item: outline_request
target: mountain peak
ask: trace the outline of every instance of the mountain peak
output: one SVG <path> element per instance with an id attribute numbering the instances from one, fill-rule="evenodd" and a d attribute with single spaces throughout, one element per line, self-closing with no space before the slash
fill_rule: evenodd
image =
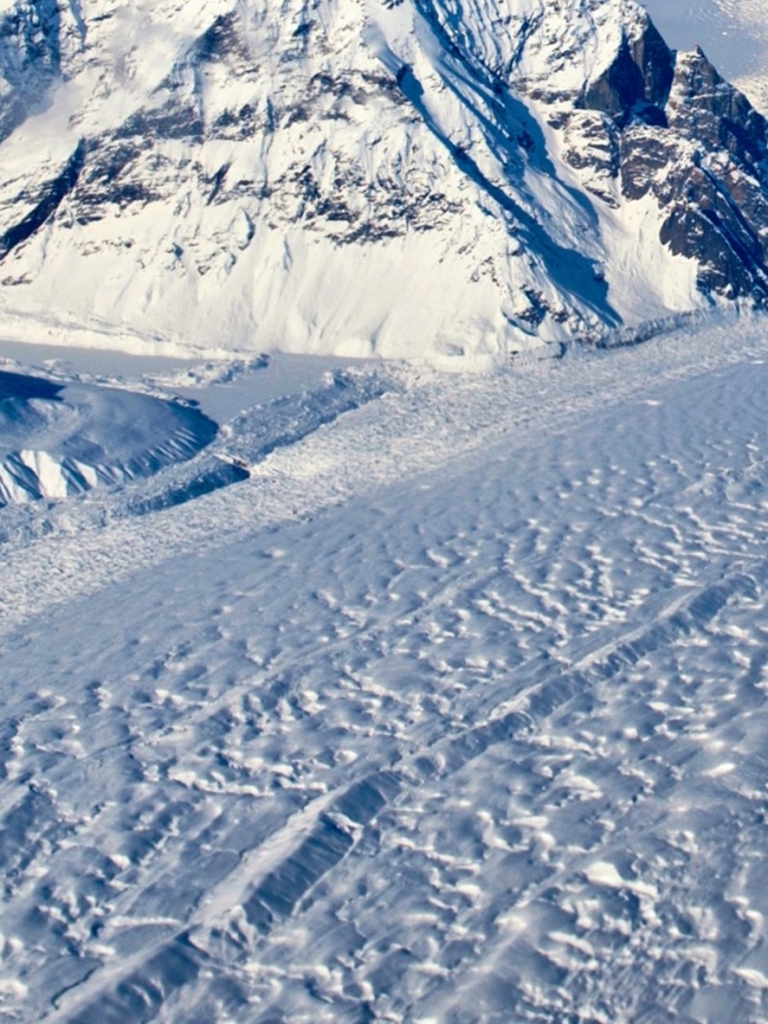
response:
<path id="1" fill-rule="evenodd" d="M 0 134 L 7 175 L 0 189 L 0 313 L 46 321 L 61 333 L 69 323 L 98 336 L 136 332 L 211 348 L 269 348 L 414 357 L 494 359 L 512 351 L 700 305 L 716 297 L 765 296 L 765 122 L 742 95 L 722 80 L 701 51 L 677 54 L 668 48 L 644 10 L 631 0 L 485 0 L 457 14 L 444 0 L 332 0 L 319 7 L 297 0 L 261 6 L 194 0 L 181 11 L 171 4 L 120 6 L 109 0 L 90 7 L 16 4 L 0 20 Z"/>
<path id="2" fill-rule="evenodd" d="M 647 15 L 639 24 L 636 20 L 632 22 L 633 32 L 623 31 L 620 43 L 607 67 L 596 77 L 585 83 L 580 103 L 585 108 L 604 112 L 621 120 L 627 119 L 634 111 L 652 108 L 657 110 L 665 106 L 673 80 L 675 62 L 673 52 L 669 49 Z"/>

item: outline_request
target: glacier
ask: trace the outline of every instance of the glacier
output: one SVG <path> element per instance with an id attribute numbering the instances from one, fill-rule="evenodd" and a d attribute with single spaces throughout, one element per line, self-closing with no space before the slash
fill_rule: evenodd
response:
<path id="1" fill-rule="evenodd" d="M 561 360 L 522 360 L 502 373 L 457 375 L 408 364 L 356 368 L 369 397 L 253 461 L 247 479 L 161 511 L 125 512 L 152 482 L 139 480 L 0 512 L 4 572 L 0 613 L 0 862 L 3 867 L 0 1020 L 87 1024 L 388 1021 L 493 1024 L 521 1021 L 756 1021 L 768 1011 L 765 918 L 766 484 L 764 396 L 768 341 L 763 318 L 726 318 L 611 351 L 572 348 Z M 178 371 L 205 403 L 239 402 L 256 366 L 219 381 L 203 366 Z M 269 402 L 221 427 L 243 447 L 265 444 Z M 307 418 L 332 380 L 295 392 Z"/>
<path id="2" fill-rule="evenodd" d="M 120 3 L 115 0 L 0 0 L 0 996 L 0 1024 L 718 1024 L 768 1021 L 766 920 L 768 493 L 768 324 L 764 304 L 766 15 L 754 0 L 637 4 L 615 0 L 387 0 Z"/>

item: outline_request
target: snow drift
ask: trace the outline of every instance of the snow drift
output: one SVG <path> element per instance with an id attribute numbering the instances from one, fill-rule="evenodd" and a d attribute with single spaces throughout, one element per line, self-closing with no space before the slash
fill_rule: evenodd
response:
<path id="1" fill-rule="evenodd" d="M 45 497 L 60 498 L 86 491 L 102 484 L 112 484 L 149 476 L 164 467 L 191 457 L 212 440 L 217 431 L 216 424 L 194 408 L 139 393 L 74 382 L 59 384 L 44 378 L 0 370 L 0 505 L 23 503 Z"/>

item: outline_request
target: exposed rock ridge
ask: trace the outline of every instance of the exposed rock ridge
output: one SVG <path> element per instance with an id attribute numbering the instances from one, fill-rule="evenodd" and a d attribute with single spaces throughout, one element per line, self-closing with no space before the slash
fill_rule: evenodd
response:
<path id="1" fill-rule="evenodd" d="M 665 124 L 663 111 L 668 99 L 674 76 L 675 57 L 649 19 L 640 32 L 635 34 L 622 33 L 618 50 L 608 67 L 593 80 L 586 83 L 577 103 L 584 108 L 603 112 L 611 116 L 620 124 L 634 117 L 660 124 Z"/>
<path id="2" fill-rule="evenodd" d="M 587 83 L 570 110 L 558 111 L 549 120 L 565 139 L 565 160 L 584 176 L 585 187 L 611 205 L 619 206 L 620 197 L 632 201 L 652 194 L 664 214 L 659 237 L 670 250 L 698 262 L 698 285 L 703 292 L 731 298 L 750 297 L 761 305 L 768 301 L 768 124 L 741 92 L 721 78 L 699 47 L 689 53 L 669 50 L 648 18 L 643 33 L 633 39 L 624 37 L 613 61 L 596 79 Z"/>

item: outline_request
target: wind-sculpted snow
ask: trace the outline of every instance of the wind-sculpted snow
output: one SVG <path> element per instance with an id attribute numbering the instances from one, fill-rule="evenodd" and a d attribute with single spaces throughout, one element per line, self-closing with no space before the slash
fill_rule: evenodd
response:
<path id="1" fill-rule="evenodd" d="M 765 323 L 758 319 L 689 328 L 643 345 L 524 365 L 493 377 L 456 378 L 400 367 L 397 385 L 270 453 L 243 483 L 158 513 L 55 525 L 46 540 L 5 543 L 0 687 L 5 711 L 0 733 L 0 860 L 3 867 L 0 1013 L 10 1020 L 75 1024 L 333 1022 L 679 1021 L 752 1023 L 768 1013 L 764 927 L 766 664 L 763 614 L 768 588 L 764 395 L 768 361 Z M 105 512 L 115 495 L 92 493 Z M 367 390 L 384 391 L 373 370 Z"/>
<path id="2" fill-rule="evenodd" d="M 193 408 L 141 394 L 73 382 L 63 382 L 0 370 L 0 505 L 27 502 L 43 498 L 62 498 L 105 485 L 149 476 L 166 466 L 189 459 L 213 440 L 217 425 Z"/>

